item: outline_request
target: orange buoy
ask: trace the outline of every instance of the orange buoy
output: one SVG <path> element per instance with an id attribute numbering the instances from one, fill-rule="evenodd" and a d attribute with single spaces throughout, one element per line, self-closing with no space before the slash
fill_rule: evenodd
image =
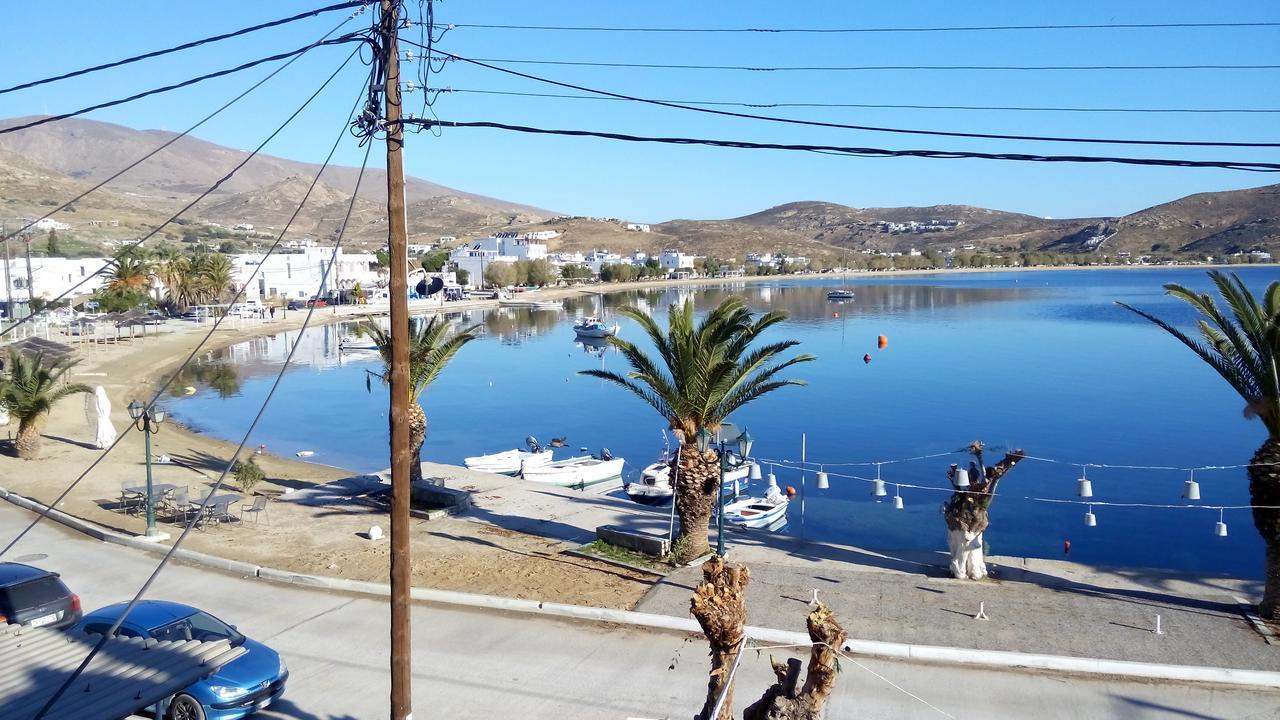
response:
<path id="1" fill-rule="evenodd" d="M 878 349 L 884 349 L 888 346 L 888 341 L 887 336 L 883 335 L 878 335 Z"/>
<path id="2" fill-rule="evenodd" d="M 863 359 L 863 360 L 865 364 L 869 364 L 872 360 L 872 358 L 870 354 L 864 354 Z"/>
<path id="3" fill-rule="evenodd" d="M 785 489 L 786 493 L 788 497 L 794 497 L 796 494 L 796 489 L 792 486 L 787 485 Z"/>

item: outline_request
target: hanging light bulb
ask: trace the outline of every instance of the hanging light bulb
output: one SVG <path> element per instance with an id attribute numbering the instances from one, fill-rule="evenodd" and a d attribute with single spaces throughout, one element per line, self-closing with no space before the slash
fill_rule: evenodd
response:
<path id="1" fill-rule="evenodd" d="M 1195 501 L 1201 499 L 1199 484 L 1194 478 L 1194 470 L 1192 470 L 1190 478 L 1185 482 L 1183 495 L 1183 499 Z"/>
<path id="2" fill-rule="evenodd" d="M 1086 468 L 1082 466 L 1082 475 L 1078 480 L 1078 497 L 1088 498 L 1093 496 L 1091 481 L 1086 478 Z"/>
<path id="3" fill-rule="evenodd" d="M 816 476 L 816 480 L 817 488 L 821 490 L 829 489 L 829 480 L 828 475 L 820 465 L 820 469 Z"/>
<path id="4" fill-rule="evenodd" d="M 758 481 L 762 479 L 762 474 L 759 463 L 752 463 L 750 470 L 749 476 L 750 480 Z"/>
<path id="5" fill-rule="evenodd" d="M 900 494 L 900 486 L 895 485 L 895 493 L 893 505 L 894 505 L 894 509 L 900 510 L 904 508 L 903 500 Z"/>
<path id="6" fill-rule="evenodd" d="M 877 463 L 876 467 L 877 473 L 876 478 L 873 482 L 872 495 L 875 497 L 883 497 L 887 495 L 884 482 L 881 478 L 881 465 Z"/>
<path id="7" fill-rule="evenodd" d="M 1224 511 L 1220 508 L 1220 517 L 1215 526 L 1215 535 L 1219 537 L 1228 537 L 1228 529 L 1223 516 Z"/>
<path id="8" fill-rule="evenodd" d="M 1087 511 L 1084 517 L 1084 525 L 1088 527 L 1093 527 L 1097 525 L 1096 517 L 1092 510 L 1092 504 L 1089 503 Z"/>
<path id="9" fill-rule="evenodd" d="M 774 474 L 772 465 L 770 471 L 767 476 L 767 487 L 777 490 L 778 486 L 776 475 Z"/>
<path id="10" fill-rule="evenodd" d="M 964 490 L 969 488 L 970 484 L 967 470 L 960 468 L 955 469 L 954 484 L 957 489 Z"/>

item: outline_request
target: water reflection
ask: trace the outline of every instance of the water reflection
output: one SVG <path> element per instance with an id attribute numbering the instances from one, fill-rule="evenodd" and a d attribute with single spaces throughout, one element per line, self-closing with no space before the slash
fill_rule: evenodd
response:
<path id="1" fill-rule="evenodd" d="M 174 397 L 186 396 L 205 388 L 214 390 L 220 398 L 224 399 L 241 395 L 241 379 L 235 365 L 228 358 L 227 352 L 209 354 L 204 357 L 196 359 L 176 373 L 168 387 L 169 394 Z"/>

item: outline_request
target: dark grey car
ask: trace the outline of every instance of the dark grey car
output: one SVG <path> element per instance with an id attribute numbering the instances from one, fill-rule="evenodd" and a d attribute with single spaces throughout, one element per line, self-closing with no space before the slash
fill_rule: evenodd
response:
<path id="1" fill-rule="evenodd" d="M 61 629 L 72 626 L 82 618 L 81 599 L 69 590 L 56 573 L 20 563 L 0 562 L 0 623 L 4 623 Z"/>

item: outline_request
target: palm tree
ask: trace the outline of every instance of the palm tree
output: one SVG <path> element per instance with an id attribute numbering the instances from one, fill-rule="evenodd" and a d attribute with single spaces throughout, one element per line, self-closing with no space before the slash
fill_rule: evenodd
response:
<path id="1" fill-rule="evenodd" d="M 1273 282 L 1267 287 L 1261 304 L 1249 291 L 1237 275 L 1212 270 L 1209 275 L 1231 312 L 1230 316 L 1223 312 L 1209 293 L 1199 294 L 1178 284 L 1165 284 L 1167 293 L 1187 303 L 1199 313 L 1197 327 L 1202 340 L 1190 336 L 1163 320 L 1123 303 L 1117 304 L 1145 318 L 1174 336 L 1217 372 L 1245 400 L 1245 416 L 1259 418 L 1267 430 L 1267 438 L 1252 457 L 1248 470 L 1251 501 L 1255 526 L 1263 538 L 1266 549 L 1265 583 L 1260 615 L 1270 621 L 1280 621 L 1280 428 L 1280 373 L 1276 370 L 1280 359 L 1280 282 Z"/>
<path id="2" fill-rule="evenodd" d="M 108 291 L 120 295 L 136 291 L 145 291 L 150 284 L 152 275 L 150 263 L 143 257 L 137 253 L 125 251 L 116 256 L 114 266 L 107 277 L 106 287 Z"/>
<path id="3" fill-rule="evenodd" d="M 225 255 L 219 254 L 210 254 L 197 257 L 192 266 L 197 276 L 201 292 L 206 299 L 216 302 L 220 300 L 229 293 L 233 285 L 233 265 Z"/>
<path id="4" fill-rule="evenodd" d="M 31 355 L 20 352 L 10 352 L 6 376 L 0 379 L 0 404 L 6 407 L 11 415 L 19 420 L 19 428 L 14 444 L 16 455 L 22 459 L 35 459 L 38 453 L 42 431 L 50 411 L 58 401 L 72 394 L 92 392 L 91 388 L 83 384 L 63 382 L 67 371 L 78 362 L 56 361 L 46 363 L 43 355 Z"/>
<path id="5" fill-rule="evenodd" d="M 676 479 L 675 503 L 682 522 L 677 544 L 684 559 L 699 557 L 708 551 L 708 527 L 712 512 L 720 496 L 718 456 L 714 451 L 699 454 L 694 443 L 700 430 L 715 432 L 731 413 L 763 395 L 789 385 L 803 385 L 804 381 L 775 379 L 783 369 L 815 359 L 807 353 L 779 362 L 773 361 L 799 342 L 786 340 L 751 348 L 766 330 L 786 319 L 786 314 L 777 310 L 755 317 L 740 297 L 728 297 L 695 325 L 693 301 L 670 306 L 666 333 L 646 312 L 634 307 L 619 308 L 618 313 L 635 321 L 648 336 L 658 354 L 655 359 L 632 343 L 614 336 L 607 341 L 623 354 L 632 368 L 626 375 L 604 370 L 584 370 L 579 373 L 616 383 L 644 400 L 667 420 L 680 445 L 671 465 L 671 476 Z"/>
<path id="6" fill-rule="evenodd" d="M 476 331 L 480 326 L 475 325 L 448 337 L 449 324 L 437 316 L 426 322 L 418 320 L 411 324 L 409 336 L 409 430 L 412 461 L 410 471 L 411 481 L 422 481 L 421 464 L 421 449 L 425 441 L 427 418 L 419 402 L 421 396 L 464 345 L 478 338 Z M 385 366 L 379 376 L 385 384 L 390 384 L 392 346 L 390 333 L 372 322 L 360 325 L 362 332 L 367 333 L 378 349 Z"/>

